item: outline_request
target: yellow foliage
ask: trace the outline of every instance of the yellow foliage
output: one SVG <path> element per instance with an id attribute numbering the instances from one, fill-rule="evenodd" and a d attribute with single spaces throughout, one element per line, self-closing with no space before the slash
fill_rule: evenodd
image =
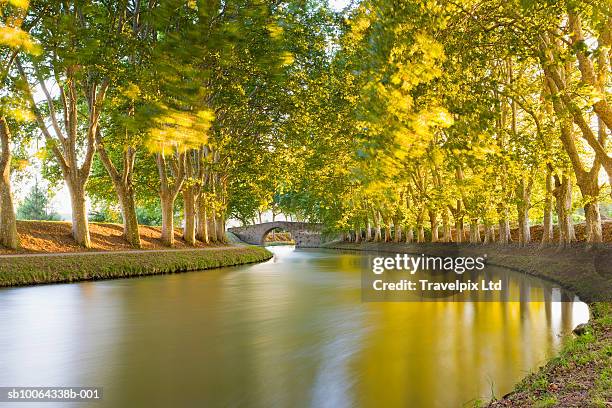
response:
<path id="1" fill-rule="evenodd" d="M 282 27 L 278 26 L 276 23 L 272 23 L 267 26 L 268 33 L 269 32 L 270 33 L 270 37 L 273 39 L 280 39 L 282 36 L 284 31 Z"/>
<path id="2" fill-rule="evenodd" d="M 174 110 L 154 121 L 156 125 L 150 132 L 150 137 L 148 141 L 147 146 L 151 152 L 161 152 L 166 146 L 175 146 L 182 150 L 186 150 L 192 148 L 196 148 L 207 142 L 208 138 L 208 133 L 214 119 L 214 113 L 209 110 L 203 110 L 196 113 L 190 112 L 176 111 Z"/>
<path id="3" fill-rule="evenodd" d="M 295 60 L 295 58 L 293 54 L 287 51 L 285 52 L 283 52 L 280 57 L 282 66 L 283 65 L 284 66 L 292 65 Z"/>
<path id="4" fill-rule="evenodd" d="M 19 28 L 7 26 L 0 26 L 0 46 L 6 46 L 15 49 L 19 49 L 32 54 L 40 54 L 40 46 L 30 38 L 28 34 Z"/>
<path id="5" fill-rule="evenodd" d="M 25 10 L 29 7 L 29 0 L 8 0 L 8 4 L 20 9 Z M 5 0 L 1 1 L 0 0 L 0 5 L 1 5 L 7 1 Z"/>

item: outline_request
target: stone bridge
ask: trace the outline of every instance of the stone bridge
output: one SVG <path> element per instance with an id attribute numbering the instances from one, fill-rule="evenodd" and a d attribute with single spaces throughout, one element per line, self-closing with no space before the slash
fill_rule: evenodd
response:
<path id="1" fill-rule="evenodd" d="M 322 237 L 321 233 L 324 225 L 311 223 L 301 222 L 275 221 L 270 222 L 241 227 L 228 228 L 228 231 L 234 234 L 244 242 L 255 245 L 264 245 L 265 236 L 274 229 L 280 229 L 290 232 L 295 242 L 297 247 L 307 248 L 308 247 L 318 247 L 322 242 Z"/>

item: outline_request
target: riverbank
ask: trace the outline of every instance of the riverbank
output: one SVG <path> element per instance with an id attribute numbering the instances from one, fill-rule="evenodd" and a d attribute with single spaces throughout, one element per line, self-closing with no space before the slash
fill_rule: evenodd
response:
<path id="1" fill-rule="evenodd" d="M 35 284 L 72 282 L 79 281 L 124 278 L 150 275 L 178 273 L 260 262 L 271 258 L 273 254 L 261 247 L 240 245 L 201 249 L 177 249 L 134 251 L 67 253 L 20 255 L 4 256 L 0 257 L 0 287 L 31 285 Z"/>
<path id="2" fill-rule="evenodd" d="M 612 248 L 608 244 L 596 250 L 589 250 L 580 244 L 561 251 L 554 248 L 540 248 L 536 245 L 520 248 L 516 246 L 484 245 L 378 243 L 361 243 L 333 242 L 323 246 L 332 249 L 398 253 L 424 254 L 432 256 L 487 256 L 487 264 L 500 266 L 552 281 L 573 292 L 590 305 L 591 318 L 588 324 L 580 330 L 582 334 L 578 336 L 568 335 L 557 357 L 523 379 L 511 393 L 488 403 L 488 407 L 608 407 L 612 405 L 612 275 Z"/>

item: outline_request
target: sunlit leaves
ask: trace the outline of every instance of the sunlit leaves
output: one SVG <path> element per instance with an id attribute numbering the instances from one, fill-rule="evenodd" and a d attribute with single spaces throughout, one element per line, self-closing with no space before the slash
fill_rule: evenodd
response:
<path id="1" fill-rule="evenodd" d="M 191 148 L 197 148 L 202 145 L 207 143 L 209 135 L 209 130 L 214 119 L 214 114 L 209 110 L 203 110 L 196 113 L 171 110 L 155 119 L 155 125 L 150 131 L 150 137 L 146 144 L 151 152 L 162 152 L 166 148 L 170 146 L 177 146 L 182 152 Z"/>

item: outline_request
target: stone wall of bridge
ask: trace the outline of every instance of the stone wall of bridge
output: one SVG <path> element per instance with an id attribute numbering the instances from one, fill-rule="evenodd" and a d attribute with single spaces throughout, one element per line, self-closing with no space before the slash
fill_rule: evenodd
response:
<path id="1" fill-rule="evenodd" d="M 322 224 L 317 224 L 301 222 L 280 221 L 276 221 L 241 227 L 228 228 L 228 231 L 233 233 L 244 242 L 255 245 L 264 245 L 265 236 L 274 229 L 281 229 L 290 232 L 296 243 L 296 247 L 306 248 L 311 247 L 318 247 L 322 242 Z"/>

